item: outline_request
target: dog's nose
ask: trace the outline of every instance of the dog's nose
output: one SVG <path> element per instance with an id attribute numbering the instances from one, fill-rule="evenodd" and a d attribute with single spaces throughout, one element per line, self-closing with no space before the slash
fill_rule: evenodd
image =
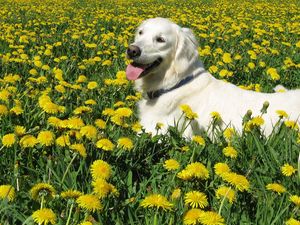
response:
<path id="1" fill-rule="evenodd" d="M 136 58 L 137 57 L 141 55 L 141 50 L 138 46 L 132 45 L 130 45 L 127 50 L 127 54 L 130 59 Z"/>

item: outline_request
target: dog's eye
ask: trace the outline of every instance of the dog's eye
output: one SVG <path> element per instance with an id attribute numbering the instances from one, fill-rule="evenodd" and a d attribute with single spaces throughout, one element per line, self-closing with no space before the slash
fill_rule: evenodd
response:
<path id="1" fill-rule="evenodd" d="M 138 33 L 140 34 L 138 35 L 142 35 L 143 33 L 143 31 L 141 29 Z"/>
<path id="2" fill-rule="evenodd" d="M 160 43 L 164 43 L 165 41 L 166 40 L 162 37 L 158 37 L 157 36 L 156 41 Z"/>

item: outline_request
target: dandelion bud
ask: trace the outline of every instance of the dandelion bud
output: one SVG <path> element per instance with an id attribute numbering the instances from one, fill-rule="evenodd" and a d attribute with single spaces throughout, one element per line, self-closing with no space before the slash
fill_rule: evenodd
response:
<path id="1" fill-rule="evenodd" d="M 244 114 L 243 120 L 243 124 L 245 124 L 250 120 L 252 115 L 252 111 L 250 110 L 249 109 L 245 115 Z"/>
<path id="2" fill-rule="evenodd" d="M 267 101 L 265 101 L 261 110 L 261 111 L 263 114 L 266 113 L 269 106 L 269 102 Z"/>

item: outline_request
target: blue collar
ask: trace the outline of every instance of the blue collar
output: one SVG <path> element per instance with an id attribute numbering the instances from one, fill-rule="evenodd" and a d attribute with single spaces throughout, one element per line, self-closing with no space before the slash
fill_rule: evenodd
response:
<path id="1" fill-rule="evenodd" d="M 205 71 L 201 71 L 203 72 L 198 73 L 195 75 L 191 75 L 185 78 L 178 83 L 174 86 L 170 88 L 166 89 L 161 89 L 154 91 L 147 92 L 147 95 L 150 100 L 157 98 L 164 94 L 176 89 L 190 82 L 195 78 L 197 77 Z"/>

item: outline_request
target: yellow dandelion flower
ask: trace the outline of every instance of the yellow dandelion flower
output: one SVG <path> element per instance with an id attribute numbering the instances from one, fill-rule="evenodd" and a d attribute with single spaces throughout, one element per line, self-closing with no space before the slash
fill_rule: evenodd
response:
<path id="1" fill-rule="evenodd" d="M 72 129 L 79 129 L 85 125 L 82 119 L 78 117 L 72 117 L 68 119 L 67 122 L 67 128 Z"/>
<path id="2" fill-rule="evenodd" d="M 99 199 L 96 195 L 90 194 L 86 194 L 78 197 L 76 201 L 79 207 L 88 211 L 94 212 L 98 210 L 101 210 L 103 207 Z"/>
<path id="3" fill-rule="evenodd" d="M 7 102 L 9 101 L 9 96 L 10 98 L 11 94 L 8 90 L 4 89 L 5 90 L 1 90 L 0 93 L 0 100 L 4 100 L 2 101 Z M 5 105 L 0 105 L 0 106 L 4 106 Z"/>
<path id="4" fill-rule="evenodd" d="M 45 183 L 39 183 L 35 185 L 29 190 L 32 199 L 38 201 L 42 194 L 43 195 L 49 197 L 54 197 L 56 193 L 56 192 L 54 188 L 51 184 Z"/>
<path id="5" fill-rule="evenodd" d="M 187 119 L 192 120 L 198 118 L 198 114 L 192 111 L 192 110 L 189 105 L 183 104 L 184 105 L 180 105 L 180 109 L 182 110 L 184 114 Z"/>
<path id="6" fill-rule="evenodd" d="M 208 204 L 207 196 L 203 193 L 198 191 L 191 191 L 187 193 L 186 193 L 184 198 L 185 200 L 185 204 L 191 206 L 193 208 L 204 208 L 209 205 Z"/>
<path id="7" fill-rule="evenodd" d="M 255 51 L 251 50 L 248 50 L 247 52 L 250 56 L 251 59 L 257 59 L 257 55 Z"/>
<path id="8" fill-rule="evenodd" d="M 184 169 L 187 170 L 191 175 L 192 173 L 192 177 L 193 177 L 206 180 L 207 179 L 209 178 L 209 173 L 208 169 L 201 163 L 199 162 L 195 162 L 190 164 Z"/>
<path id="9" fill-rule="evenodd" d="M 269 75 L 270 76 L 272 80 L 279 80 L 280 78 L 280 76 L 275 68 L 268 68 L 266 72 L 268 76 Z"/>
<path id="10" fill-rule="evenodd" d="M 45 208 L 41 209 L 40 209 L 34 212 L 33 211 L 32 217 L 35 222 L 42 225 L 47 225 L 48 223 L 52 224 L 56 224 L 56 216 L 54 212 L 51 209 Z"/>
<path id="11" fill-rule="evenodd" d="M 92 112 L 92 108 L 91 108 L 87 106 L 80 106 L 76 108 L 73 110 L 73 112 L 76 116 L 77 115 L 88 112 Z"/>
<path id="12" fill-rule="evenodd" d="M 291 165 L 287 163 L 285 164 L 281 167 L 281 171 L 284 176 L 290 176 L 294 174 L 297 170 L 298 169 L 296 169 Z"/>
<path id="13" fill-rule="evenodd" d="M 7 106 L 0 104 L 0 116 L 4 116 L 8 114 L 9 111 L 8 110 Z"/>
<path id="14" fill-rule="evenodd" d="M 130 117 L 133 113 L 131 109 L 126 107 L 121 107 L 114 111 L 114 115 L 121 117 Z"/>
<path id="15" fill-rule="evenodd" d="M 258 117 L 255 117 L 248 121 L 247 122 L 244 127 L 245 131 L 250 131 L 254 129 L 255 127 L 259 127 L 264 124 L 264 119 L 260 116 L 256 116 Z"/>
<path id="16" fill-rule="evenodd" d="M 300 221 L 297 220 L 293 218 L 291 218 L 287 221 L 286 221 L 285 225 L 300 225 Z"/>
<path id="17" fill-rule="evenodd" d="M 284 122 L 285 126 L 292 129 L 297 130 L 299 129 L 299 127 L 296 121 L 291 120 L 287 120 L 285 121 Z"/>
<path id="18" fill-rule="evenodd" d="M 237 189 L 242 192 L 245 191 L 246 191 L 250 188 L 250 184 L 246 177 L 242 175 L 237 174 L 233 172 L 229 172 L 221 175 L 222 179 L 234 186 Z"/>
<path id="19" fill-rule="evenodd" d="M 95 125 L 100 129 L 105 129 L 106 127 L 106 122 L 101 119 L 96 119 L 95 121 Z"/>
<path id="20" fill-rule="evenodd" d="M 135 132 L 137 133 L 141 131 L 142 129 L 142 127 L 140 123 L 139 122 L 135 122 L 137 123 L 132 124 L 131 129 Z"/>
<path id="21" fill-rule="evenodd" d="M 113 115 L 115 116 L 112 116 L 110 120 L 117 125 L 121 126 L 126 127 L 128 126 L 124 120 L 124 117 L 117 115 Z"/>
<path id="22" fill-rule="evenodd" d="M 173 170 L 177 170 L 180 166 L 179 162 L 174 159 L 168 159 L 170 160 L 166 160 L 164 163 L 163 167 L 169 171 Z"/>
<path id="23" fill-rule="evenodd" d="M 29 69 L 29 74 L 35 76 L 38 74 L 37 70 L 35 69 L 31 69 L 30 71 Z"/>
<path id="24" fill-rule="evenodd" d="M 242 56 L 238 54 L 234 56 L 234 60 L 238 60 L 242 59 Z"/>
<path id="25" fill-rule="evenodd" d="M 76 143 L 78 144 L 73 144 L 68 147 L 75 152 L 76 152 L 84 158 L 87 156 L 86 149 L 82 143 Z"/>
<path id="26" fill-rule="evenodd" d="M 62 192 L 61 192 L 60 196 L 65 199 L 76 199 L 81 196 L 83 195 L 83 193 L 79 191 L 70 189 Z"/>
<path id="27" fill-rule="evenodd" d="M 219 73 L 220 77 L 231 77 L 233 74 L 233 72 L 231 71 L 226 70 L 228 69 L 222 69 Z"/>
<path id="28" fill-rule="evenodd" d="M 78 75 L 80 76 L 78 77 L 76 82 L 78 83 L 82 83 L 87 81 L 87 80 L 86 76 L 82 75 Z"/>
<path id="29" fill-rule="evenodd" d="M 91 125 L 88 125 L 81 127 L 80 132 L 81 135 L 86 137 L 87 139 L 92 140 L 97 138 L 97 131 L 96 127 L 95 127 Z"/>
<path id="30" fill-rule="evenodd" d="M 41 69 L 44 70 L 49 71 L 47 70 L 51 70 L 50 69 L 49 65 L 43 65 Z"/>
<path id="31" fill-rule="evenodd" d="M 173 206 L 173 204 L 168 201 L 167 198 L 159 194 L 153 194 L 146 197 L 141 201 L 140 206 L 144 208 L 158 208 L 156 209 L 162 208 L 164 210 L 172 210 Z"/>
<path id="32" fill-rule="evenodd" d="M 102 62 L 102 66 L 111 66 L 112 65 L 112 61 L 110 60 L 106 60 Z"/>
<path id="33" fill-rule="evenodd" d="M 93 81 L 92 81 L 87 84 L 87 88 L 91 90 L 97 88 L 98 86 L 97 82 Z"/>
<path id="34" fill-rule="evenodd" d="M 222 57 L 223 62 L 226 63 L 231 63 L 232 61 L 231 54 L 229 53 L 224 53 Z"/>
<path id="35" fill-rule="evenodd" d="M 84 103 L 88 105 L 95 105 L 98 103 L 96 101 L 92 99 L 89 99 L 84 102 Z"/>
<path id="36" fill-rule="evenodd" d="M 264 124 L 264 119 L 262 117 L 258 116 L 256 117 L 255 117 L 251 120 L 252 124 L 256 126 L 260 126 Z"/>
<path id="37" fill-rule="evenodd" d="M 216 163 L 214 167 L 216 175 L 223 177 L 221 176 L 226 173 L 231 172 L 231 170 L 227 164 L 225 163 Z"/>
<path id="38" fill-rule="evenodd" d="M 230 141 L 235 134 L 236 133 L 234 129 L 232 128 L 226 128 L 223 132 L 223 134 L 224 138 L 228 141 Z"/>
<path id="39" fill-rule="evenodd" d="M 114 106 L 115 107 L 120 107 L 125 105 L 126 104 L 122 101 L 119 101 L 115 103 Z"/>
<path id="40" fill-rule="evenodd" d="M 289 200 L 294 203 L 297 207 L 300 207 L 300 196 L 296 195 L 291 195 L 293 196 L 290 196 Z"/>
<path id="41" fill-rule="evenodd" d="M 17 125 L 17 127 L 16 125 L 14 131 L 17 136 L 21 136 L 25 134 L 26 132 L 26 130 L 24 126 Z"/>
<path id="42" fill-rule="evenodd" d="M 104 139 L 100 139 L 98 142 L 97 140 L 96 147 L 106 151 L 112 151 L 115 147 L 115 146 L 109 139 L 105 138 Z"/>
<path id="43" fill-rule="evenodd" d="M 38 134 L 37 138 L 38 142 L 43 146 L 52 146 L 50 145 L 54 144 L 55 136 L 53 132 L 49 131 L 42 131 Z"/>
<path id="44" fill-rule="evenodd" d="M 42 67 L 43 64 L 42 63 L 40 60 L 35 60 L 34 63 L 35 66 L 39 68 Z"/>
<path id="45" fill-rule="evenodd" d="M 19 142 L 21 147 L 24 148 L 31 148 L 35 146 L 38 142 L 38 140 L 32 135 L 27 135 L 23 136 L 20 140 L 20 142 Z"/>
<path id="46" fill-rule="evenodd" d="M 132 140 L 128 138 L 124 137 L 120 138 L 119 138 L 117 142 L 118 143 L 118 147 L 119 147 L 125 150 L 131 150 L 134 146 Z"/>
<path id="47" fill-rule="evenodd" d="M 179 188 L 175 188 L 177 189 L 174 189 L 171 195 L 171 199 L 174 200 L 180 198 L 181 194 L 181 189 Z"/>
<path id="48" fill-rule="evenodd" d="M 85 221 L 79 224 L 80 225 L 93 225 L 93 223 L 89 221 Z"/>
<path id="49" fill-rule="evenodd" d="M 15 197 L 15 188 L 13 186 L 9 185 L 0 185 L 0 199 L 7 199 L 9 201 L 13 201 Z"/>
<path id="50" fill-rule="evenodd" d="M 199 221 L 204 225 L 222 225 L 226 224 L 224 222 L 224 218 L 222 216 L 215 212 L 211 211 L 206 211 L 208 212 L 203 212 L 200 216 Z"/>
<path id="51" fill-rule="evenodd" d="M 204 179 L 205 180 L 209 178 L 209 173 L 207 169 L 203 164 L 199 162 L 194 162 L 196 163 L 192 163 L 186 166 L 186 168 L 182 170 L 182 171 L 177 174 L 177 177 L 183 180 L 190 180 L 194 178 L 200 179 Z"/>
<path id="52" fill-rule="evenodd" d="M 69 135 L 65 135 L 67 134 L 63 135 L 62 135 L 55 140 L 56 145 L 60 146 L 61 147 L 69 146 L 71 144 L 70 141 Z"/>
<path id="53" fill-rule="evenodd" d="M 9 134 L 7 134 L 2 137 L 2 145 L 6 147 L 10 147 L 13 146 L 16 141 L 15 134 L 11 133 Z"/>
<path id="54" fill-rule="evenodd" d="M 60 93 L 65 93 L 66 91 L 65 87 L 62 85 L 56 85 L 55 88 L 56 91 Z"/>
<path id="55" fill-rule="evenodd" d="M 192 140 L 202 146 L 205 146 L 205 142 L 204 138 L 198 135 L 196 135 L 192 137 Z"/>
<path id="56" fill-rule="evenodd" d="M 211 117 L 216 121 L 221 121 L 221 116 L 218 112 L 214 111 L 210 113 Z"/>
<path id="57" fill-rule="evenodd" d="M 21 106 L 16 106 L 12 108 L 11 107 L 10 112 L 15 114 L 16 115 L 21 115 L 23 112 L 24 111 Z"/>
<path id="58" fill-rule="evenodd" d="M 116 112 L 112 109 L 110 108 L 106 108 L 102 111 L 102 115 L 107 116 L 113 116 L 115 113 Z"/>
<path id="59" fill-rule="evenodd" d="M 218 71 L 218 67 L 214 65 L 212 66 L 210 66 L 208 70 L 209 70 L 210 73 L 216 73 Z"/>
<path id="60" fill-rule="evenodd" d="M 105 197 L 111 192 L 116 190 L 114 186 L 113 185 L 109 183 L 105 180 L 101 178 L 98 178 L 92 182 L 93 190 L 94 194 L 96 194 L 99 198 L 103 198 Z"/>
<path id="61" fill-rule="evenodd" d="M 200 209 L 195 208 L 188 210 L 185 214 L 183 220 L 184 225 L 195 225 L 197 224 L 199 220 L 201 215 L 204 212 Z"/>
<path id="62" fill-rule="evenodd" d="M 266 67 L 266 63 L 262 61 L 260 61 L 259 64 L 259 66 L 263 68 Z"/>
<path id="63" fill-rule="evenodd" d="M 106 180 L 109 179 L 112 173 L 112 171 L 110 165 L 106 162 L 102 160 L 97 160 L 93 162 L 91 166 L 90 171 L 94 180 L 98 178 L 101 178 Z"/>
<path id="64" fill-rule="evenodd" d="M 266 189 L 269 190 L 276 192 L 280 195 L 282 193 L 286 192 L 286 188 L 280 184 L 276 183 L 271 183 L 267 185 L 266 184 Z"/>
<path id="65" fill-rule="evenodd" d="M 183 146 L 183 148 L 182 146 L 180 150 L 184 152 L 186 152 L 190 150 L 189 146 Z"/>
<path id="66" fill-rule="evenodd" d="M 224 186 L 219 187 L 216 191 L 216 197 L 217 199 L 221 199 L 225 198 L 228 199 L 229 202 L 232 203 L 236 200 L 236 194 L 234 190 L 232 190 L 232 188 Z"/>
<path id="67" fill-rule="evenodd" d="M 228 157 L 235 159 L 236 158 L 238 154 L 237 150 L 236 150 L 231 146 L 227 146 L 229 147 L 225 147 L 223 150 L 223 154 Z"/>
<path id="68" fill-rule="evenodd" d="M 56 117 L 52 116 L 48 118 L 47 122 L 52 126 L 56 127 L 60 127 L 62 122 L 62 120 Z"/>
<path id="69" fill-rule="evenodd" d="M 137 101 L 139 100 L 137 96 L 129 95 L 125 98 L 125 100 L 130 101 L 138 102 Z"/>
<path id="70" fill-rule="evenodd" d="M 253 69 L 254 69 L 256 65 L 252 62 L 250 62 L 247 64 L 248 68 Z"/>
<path id="71" fill-rule="evenodd" d="M 280 118 L 288 118 L 288 114 L 283 110 L 277 110 L 276 112 Z"/>

